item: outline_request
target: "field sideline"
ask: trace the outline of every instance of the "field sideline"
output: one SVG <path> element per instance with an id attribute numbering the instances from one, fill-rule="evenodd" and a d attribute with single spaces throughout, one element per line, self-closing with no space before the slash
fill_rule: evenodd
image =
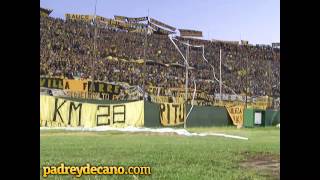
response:
<path id="1" fill-rule="evenodd" d="M 74 132 L 59 130 L 40 130 L 40 172 L 41 179 L 76 179 L 70 175 L 42 177 L 42 165 L 56 165 L 63 163 L 70 165 L 77 165 L 81 166 L 87 163 L 94 165 L 137 166 L 151 166 L 152 176 L 112 175 L 102 175 L 92 176 L 84 175 L 79 179 L 184 179 L 279 179 L 280 149 L 280 129 L 274 127 L 245 129 L 237 129 L 234 127 L 224 127 L 220 128 L 193 128 L 187 129 L 191 132 L 205 132 L 222 133 L 247 137 L 250 140 L 242 140 L 211 136 L 201 137 L 189 137 L 170 134 L 142 133 L 106 132 Z"/>

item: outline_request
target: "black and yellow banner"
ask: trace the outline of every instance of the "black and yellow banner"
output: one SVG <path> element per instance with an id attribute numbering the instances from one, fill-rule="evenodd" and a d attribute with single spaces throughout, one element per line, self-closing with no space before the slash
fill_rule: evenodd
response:
<path id="1" fill-rule="evenodd" d="M 161 125 L 164 126 L 174 126 L 184 124 L 185 119 L 186 115 L 186 109 L 185 104 L 181 103 L 182 104 L 172 103 L 161 103 L 160 106 L 160 117 Z"/>
<path id="2" fill-rule="evenodd" d="M 40 16 L 48 17 L 50 15 L 48 13 L 40 10 Z"/>
<path id="3" fill-rule="evenodd" d="M 271 97 L 267 97 L 267 100 L 263 99 L 264 98 L 259 98 L 259 99 L 254 101 L 254 102 L 251 100 L 247 102 L 247 108 L 257 109 L 261 110 L 265 110 L 272 107 L 273 99 Z M 227 107 L 239 105 L 245 106 L 246 105 L 245 101 L 233 100 L 235 101 L 229 100 L 225 100 L 219 101 L 221 100 L 215 100 L 214 105 L 215 106 L 229 106 Z"/>
<path id="4" fill-rule="evenodd" d="M 141 127 L 144 125 L 144 102 L 140 101 L 118 104 L 94 104 L 78 102 L 63 99 L 51 96 L 40 95 L 40 127 L 83 127 L 87 128 L 101 126 L 109 125 L 115 127 L 124 127 L 128 126 Z"/>
<path id="5" fill-rule="evenodd" d="M 143 29 L 147 27 L 147 24 L 139 23 L 129 23 L 131 28 L 138 29 Z"/>
<path id="6" fill-rule="evenodd" d="M 128 17 L 126 18 L 129 23 L 133 22 L 137 22 L 144 21 L 148 20 L 148 17 L 142 17 L 132 18 Z"/>
<path id="7" fill-rule="evenodd" d="M 160 104 L 161 103 L 183 103 L 185 102 L 184 98 L 180 97 L 164 96 L 160 96 L 150 95 L 151 101 L 152 102 Z"/>
<path id="8" fill-rule="evenodd" d="M 46 78 L 42 77 L 44 78 L 40 78 L 40 87 L 42 87 L 54 89 L 59 89 L 64 90 L 67 95 L 71 97 L 86 98 L 92 98 L 94 99 L 99 98 L 113 100 L 116 98 L 117 97 L 115 96 L 120 94 L 121 87 L 120 85 L 116 85 L 103 82 L 96 81 L 93 86 L 91 86 L 92 82 L 93 81 L 83 80 L 66 79 L 58 78 Z"/>
<path id="9" fill-rule="evenodd" d="M 63 88 L 64 90 L 68 90 L 76 92 L 88 92 L 88 81 L 86 80 L 72 80 L 64 79 L 63 82 Z"/>
<path id="10" fill-rule="evenodd" d="M 99 16 L 96 16 L 96 20 L 99 22 L 106 22 L 111 19 Z"/>
<path id="11" fill-rule="evenodd" d="M 90 15 L 73 14 L 72 14 L 65 14 L 66 20 L 73 20 L 82 21 L 89 22 L 94 20 L 94 16 Z M 100 16 L 97 15 L 95 19 L 96 19 L 97 22 L 107 22 L 111 19 Z"/>
<path id="12" fill-rule="evenodd" d="M 169 29 L 173 31 L 177 30 L 176 29 L 176 28 L 171 26 L 159 21 L 152 18 L 150 18 L 150 22 L 159 26 L 161 26 Z"/>
<path id="13" fill-rule="evenodd" d="M 128 23 L 114 20 L 111 19 L 107 21 L 107 23 L 110 27 L 111 26 L 124 29 L 133 29 L 137 27 L 133 24 Z"/>
<path id="14" fill-rule="evenodd" d="M 114 19 L 118 21 L 126 21 L 127 17 L 123 16 L 114 15 Z"/>
<path id="15" fill-rule="evenodd" d="M 126 22 L 132 23 L 137 22 L 144 21 L 148 20 L 148 17 L 130 17 L 122 16 L 114 15 L 114 19 L 118 21 L 128 21 Z"/>
<path id="16" fill-rule="evenodd" d="M 249 103 L 248 104 L 248 108 L 258 109 L 262 110 L 266 110 L 268 108 L 272 106 L 272 101 L 271 103 L 267 102 L 251 102 Z"/>
<path id="17" fill-rule="evenodd" d="M 91 21 L 93 18 L 93 16 L 89 15 L 73 14 L 65 14 L 65 17 L 67 21 L 70 20 L 85 21 Z"/>
<path id="18" fill-rule="evenodd" d="M 91 86 L 92 81 L 88 81 L 88 83 L 89 91 L 98 92 L 96 93 L 101 93 L 116 94 L 116 95 L 120 93 L 120 88 L 122 88 L 118 85 L 109 84 L 104 82 L 94 82 L 94 86 Z"/>
<path id="19" fill-rule="evenodd" d="M 180 36 L 185 37 L 185 36 L 190 37 L 202 37 L 203 35 L 202 36 L 202 31 L 191 30 L 185 29 L 179 29 L 180 35 Z"/>
<path id="20" fill-rule="evenodd" d="M 44 87 L 48 88 L 57 89 L 69 90 L 71 91 L 86 92 L 91 91 L 99 93 L 106 93 L 119 95 L 121 87 L 120 85 L 116 85 L 103 82 L 96 81 L 95 80 L 93 88 L 91 85 L 92 81 L 82 80 L 67 79 L 57 78 L 40 78 L 40 87 Z"/>
<path id="21" fill-rule="evenodd" d="M 137 22 L 142 21 L 149 19 L 146 17 L 130 18 L 122 16 L 114 16 L 115 18 L 115 20 L 107 18 L 100 16 L 96 16 L 96 20 L 98 24 L 105 26 L 116 27 L 116 28 L 125 29 L 131 31 L 138 29 L 143 29 L 147 27 L 147 24 L 139 23 Z M 90 15 L 72 14 L 65 14 L 66 19 L 67 21 L 72 20 L 88 22 L 90 22 L 94 20 L 94 16 Z M 139 30 L 135 31 L 138 32 L 139 32 Z"/>
<path id="22" fill-rule="evenodd" d="M 169 31 L 162 28 L 158 27 L 155 25 L 151 23 L 149 23 L 149 26 L 156 32 L 161 34 L 165 34 L 166 35 L 175 33 L 176 32 Z"/>
<path id="23" fill-rule="evenodd" d="M 167 101 L 168 102 L 172 101 L 173 102 L 180 102 L 184 101 L 185 97 L 185 89 L 183 88 L 165 88 L 161 87 L 147 86 L 147 91 L 151 97 L 151 101 L 153 102 L 160 103 Z M 203 91 L 197 90 L 195 94 L 194 101 L 194 105 L 213 105 L 214 101 L 214 97 L 213 95 L 209 95 L 208 93 Z M 194 89 L 189 88 L 187 94 L 188 104 L 190 104 L 193 97 L 193 93 Z"/>
<path id="24" fill-rule="evenodd" d="M 59 78 L 48 78 L 42 77 L 44 78 L 40 78 L 40 87 L 42 87 L 54 89 L 63 89 L 63 79 Z"/>
<path id="25" fill-rule="evenodd" d="M 233 124 L 237 126 L 237 128 L 239 128 L 243 126 L 244 114 L 244 105 L 236 105 L 234 106 L 226 106 L 226 108 L 233 122 Z"/>

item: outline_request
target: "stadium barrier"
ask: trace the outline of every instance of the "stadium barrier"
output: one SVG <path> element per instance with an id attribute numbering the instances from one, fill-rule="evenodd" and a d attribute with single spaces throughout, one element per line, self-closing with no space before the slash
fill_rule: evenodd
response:
<path id="1" fill-rule="evenodd" d="M 218 126 L 223 126 L 232 125 L 232 121 L 225 107 L 205 106 L 194 106 L 187 120 L 187 127 L 199 127 Z M 187 112 L 191 108 L 191 104 L 187 106 Z"/>
<path id="2" fill-rule="evenodd" d="M 274 110 L 266 110 L 265 117 L 267 124 L 267 125 L 271 126 L 276 125 L 280 123 L 280 111 Z"/>
<path id="3" fill-rule="evenodd" d="M 150 102 L 146 101 L 145 100 L 144 109 L 144 126 L 147 127 L 162 127 L 161 123 L 160 122 L 160 104 Z"/>
<path id="4" fill-rule="evenodd" d="M 256 109 L 250 108 L 248 108 L 244 110 L 244 127 L 250 128 L 258 126 L 263 126 L 261 127 L 277 125 L 279 122 L 280 124 L 280 111 L 276 110 L 267 109 L 267 110 Z M 257 112 L 258 113 L 262 115 L 258 117 L 255 116 Z M 257 125 L 256 118 L 260 119 L 258 124 Z"/>
<path id="5" fill-rule="evenodd" d="M 186 112 L 190 111 L 191 105 L 189 105 L 185 108 L 183 104 L 167 103 L 162 103 L 160 104 L 147 101 L 121 101 L 107 100 L 81 99 L 64 97 L 64 98 L 42 95 L 40 95 L 40 126 L 53 127 L 64 127 L 68 126 L 75 127 L 93 127 L 105 125 L 109 125 L 115 127 L 124 127 L 129 126 L 142 127 L 183 127 Z M 194 106 L 187 120 L 187 127 L 200 127 L 221 126 L 236 125 L 226 107 L 212 106 Z M 242 118 L 244 127 L 254 127 L 254 112 L 262 112 L 262 119 L 261 126 L 268 126 L 276 124 L 280 122 L 280 111 L 252 109 L 248 108 L 243 111 L 243 118 Z"/>

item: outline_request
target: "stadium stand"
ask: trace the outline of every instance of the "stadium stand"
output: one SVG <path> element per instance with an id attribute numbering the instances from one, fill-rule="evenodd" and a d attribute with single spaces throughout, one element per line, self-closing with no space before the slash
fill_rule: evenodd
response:
<path id="1" fill-rule="evenodd" d="M 143 79 L 143 64 L 139 60 L 144 59 L 144 49 L 146 50 L 147 70 L 146 85 L 168 88 L 183 88 L 185 83 L 185 70 L 183 66 L 184 62 L 175 48 L 166 35 L 156 34 L 149 34 L 148 37 L 147 49 L 144 48 L 145 34 L 132 32 L 118 31 L 113 29 L 103 28 L 99 28 L 97 40 L 97 59 L 94 60 L 95 64 L 95 70 L 94 75 L 97 80 L 109 82 L 124 82 L 136 86 L 142 87 Z M 214 41 L 177 37 L 179 40 L 184 41 L 188 40 L 190 44 L 205 46 L 205 56 L 214 67 L 219 67 L 219 52 L 222 48 L 222 75 L 223 83 L 234 90 L 238 94 L 244 94 L 247 86 L 249 96 L 263 96 L 280 97 L 280 50 L 269 46 L 242 45 L 220 41 Z M 93 54 L 93 45 L 94 27 L 88 23 L 76 21 L 66 21 L 62 19 L 45 16 L 41 16 L 40 21 L 40 75 L 48 77 L 59 77 L 71 79 L 86 79 L 91 78 Z M 190 79 L 196 79 L 197 83 L 197 88 L 212 94 L 219 93 L 219 84 L 212 81 L 213 77 L 212 70 L 202 59 L 202 50 L 198 48 L 190 48 L 189 65 L 193 67 L 189 74 Z M 187 46 L 177 43 L 180 49 L 185 52 Z M 227 89 L 223 89 L 225 94 L 232 93 Z M 193 83 L 189 83 L 190 87 L 193 88 Z"/>

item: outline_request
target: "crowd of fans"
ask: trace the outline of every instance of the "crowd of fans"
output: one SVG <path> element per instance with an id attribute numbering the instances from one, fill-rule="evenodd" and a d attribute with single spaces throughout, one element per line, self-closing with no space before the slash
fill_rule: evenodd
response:
<path id="1" fill-rule="evenodd" d="M 143 81 L 144 63 L 139 63 L 138 60 L 143 59 L 149 60 L 146 66 L 146 75 L 145 82 L 146 86 L 153 86 L 169 88 L 184 87 L 185 81 L 185 71 L 183 59 L 170 40 L 167 35 L 153 34 L 149 34 L 146 41 L 146 34 L 122 31 L 105 28 L 98 28 L 96 42 L 96 53 L 94 53 L 94 40 L 95 28 L 89 23 L 77 21 L 65 21 L 61 19 L 49 17 L 40 17 L 40 74 L 43 76 L 59 76 L 69 78 L 81 78 L 85 79 L 90 78 L 93 74 L 95 79 L 110 82 L 126 82 L 131 85 L 137 85 L 142 87 Z M 240 45 L 229 43 L 178 37 L 175 41 L 182 53 L 186 53 L 186 46 L 181 43 L 187 41 L 191 44 L 196 45 L 204 45 L 204 56 L 214 68 L 215 72 L 215 76 L 219 79 L 219 64 L 220 48 L 222 52 L 222 69 L 223 93 L 232 93 L 231 89 L 238 94 L 244 94 L 247 88 L 248 95 L 257 96 L 267 95 L 276 97 L 280 97 L 280 50 L 269 47 L 260 47 L 249 45 Z M 210 65 L 204 61 L 202 48 L 190 47 L 188 62 L 192 68 L 189 71 L 189 79 L 196 81 L 197 88 L 212 94 L 219 92 L 219 83 L 214 80 L 214 74 Z M 189 81 L 189 86 L 193 89 L 193 82 Z"/>

